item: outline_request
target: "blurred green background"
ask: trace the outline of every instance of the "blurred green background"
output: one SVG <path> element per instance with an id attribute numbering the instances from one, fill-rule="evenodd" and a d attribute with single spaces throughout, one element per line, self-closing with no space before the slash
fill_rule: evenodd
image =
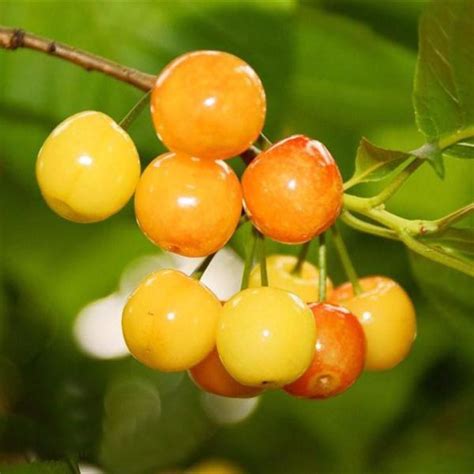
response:
<path id="1" fill-rule="evenodd" d="M 101 360 L 82 353 L 73 335 L 73 324 L 82 307 L 117 290 L 123 270 L 137 258 L 159 253 L 137 229 L 131 206 L 104 223 L 80 226 L 62 220 L 47 209 L 39 194 L 34 175 L 35 157 L 51 128 L 68 116 L 86 109 L 100 110 L 120 120 L 141 95 L 129 86 L 31 51 L 0 52 L 0 162 L 2 210 L 0 344 L 0 465 L 19 458 L 62 459 L 72 455 L 114 474 L 148 474 L 185 468 L 201 460 L 216 457 L 230 460 L 247 473 L 465 473 L 474 470 L 474 338 L 472 280 L 451 270 L 409 255 L 402 245 L 343 229 L 359 274 L 387 274 L 400 282 L 415 300 L 419 320 L 418 337 L 411 356 L 397 368 L 386 373 L 366 374 L 345 394 L 324 402 L 297 401 L 278 391 L 263 395 L 256 408 L 244 403 L 227 404 L 204 397 L 184 376 L 153 373 L 128 357 Z M 407 150 L 424 143 L 415 127 L 411 96 L 417 49 L 417 21 L 426 2 L 365 0 L 262 1 L 4 1 L 0 1 L 0 23 L 25 29 L 80 47 L 154 74 L 178 54 L 197 49 L 217 49 L 232 52 L 249 62 L 262 78 L 268 96 L 268 118 L 265 132 L 272 142 L 293 133 L 305 133 L 326 143 L 338 162 L 345 179 L 351 176 L 357 143 L 362 135 L 379 145 Z M 446 162 L 446 179 L 440 182 L 430 167 L 423 167 L 391 202 L 391 209 L 408 217 L 436 218 L 473 200 L 473 164 L 467 159 Z M 162 151 L 146 112 L 130 129 L 145 165 Z M 337 284 L 345 279 L 336 256 L 330 247 L 330 273 Z M 243 229 L 231 243 L 241 253 L 247 230 Z M 274 245 L 274 251 L 294 252 L 298 249 Z M 42 472 L 9 468 L 0 472 Z"/>

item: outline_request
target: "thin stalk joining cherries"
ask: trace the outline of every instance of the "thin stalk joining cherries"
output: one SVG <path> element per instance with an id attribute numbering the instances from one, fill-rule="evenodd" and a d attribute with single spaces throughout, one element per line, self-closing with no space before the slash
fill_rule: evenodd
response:
<path id="1" fill-rule="evenodd" d="M 348 278 L 352 285 L 354 293 L 357 295 L 361 294 L 363 290 L 362 289 L 359 279 L 354 266 L 351 260 L 345 244 L 339 231 L 335 225 L 331 228 L 333 239 L 333 241 L 340 258 L 343 267 Z"/>
<path id="2" fill-rule="evenodd" d="M 302 246 L 298 255 L 298 259 L 292 271 L 290 272 L 294 275 L 300 275 L 305 261 L 307 257 L 310 245 L 311 245 L 311 241 L 309 241 L 302 245 Z"/>
<path id="3" fill-rule="evenodd" d="M 216 254 L 217 253 L 213 253 L 213 254 L 208 255 L 201 263 L 193 272 L 190 277 L 197 279 L 197 280 L 201 279 L 208 267 L 212 261 Z"/>
<path id="4" fill-rule="evenodd" d="M 144 110 L 145 106 L 149 104 L 149 98 L 151 93 L 150 89 L 146 94 L 144 94 L 130 110 L 119 123 L 122 129 L 127 130 L 131 125 L 138 117 L 143 110 Z"/>
<path id="5" fill-rule="evenodd" d="M 241 286 L 241 290 L 248 288 L 249 282 L 250 274 L 254 261 L 256 252 L 257 242 L 257 236 L 255 232 L 254 232 L 252 227 L 251 237 L 246 252 L 244 267 Z"/>
<path id="6" fill-rule="evenodd" d="M 319 235 L 319 241 L 318 261 L 319 267 L 319 301 L 324 302 L 326 298 L 327 269 L 326 260 L 326 250 L 325 233 Z"/>

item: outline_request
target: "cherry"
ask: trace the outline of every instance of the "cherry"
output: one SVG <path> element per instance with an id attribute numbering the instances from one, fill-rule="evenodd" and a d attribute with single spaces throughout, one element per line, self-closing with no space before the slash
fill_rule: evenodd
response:
<path id="1" fill-rule="evenodd" d="M 316 329 L 311 311 L 301 299 L 293 294 L 277 288 L 263 287 L 242 290 L 224 304 L 217 331 L 217 347 L 221 361 L 231 376 L 243 385 L 259 387 L 278 387 L 288 384 L 303 374 L 312 360 L 316 335 Z"/>
<path id="2" fill-rule="evenodd" d="M 153 89 L 151 100 L 151 112 L 154 125 L 159 137 L 170 150 L 208 159 L 225 159 L 238 155 L 249 147 L 258 138 L 263 126 L 266 109 L 265 93 L 261 82 L 254 70 L 246 63 L 232 54 L 215 51 L 197 51 L 182 55 L 170 63 L 159 76 Z"/>
<path id="3" fill-rule="evenodd" d="M 104 220 L 122 209 L 132 196 L 140 175 L 140 161 L 135 145 L 127 133 L 110 117 L 100 112 L 86 111 L 69 117 L 55 128 L 48 137 L 39 152 L 36 167 L 36 175 L 41 192 L 49 207 L 63 218 L 80 223 L 89 223 Z"/>
<path id="4" fill-rule="evenodd" d="M 240 218 L 242 206 L 242 196 L 240 183 L 234 172 L 225 162 L 206 160 L 179 153 L 170 152 L 159 156 L 145 170 L 138 184 L 135 196 L 135 211 L 138 223 L 141 229 L 150 240 L 164 249 L 181 255 L 194 257 L 205 256 L 215 252 L 224 246 L 233 234 Z"/>
<path id="5" fill-rule="evenodd" d="M 215 336 L 217 323 L 221 310 L 221 304 L 214 294 L 198 281 L 178 271 L 166 269 L 158 271 L 148 276 L 131 295 L 123 311 L 122 324 L 123 333 L 127 346 L 134 357 L 147 366 L 166 372 L 170 372 L 187 370 L 201 362 L 212 350 L 215 344 Z"/>
<path id="6" fill-rule="evenodd" d="M 314 265 L 305 261 L 298 275 L 293 273 L 297 260 L 296 256 L 286 255 L 272 255 L 267 258 L 267 269 L 269 286 L 279 288 L 293 293 L 299 296 L 306 303 L 315 302 L 319 300 L 319 271 Z M 258 264 L 251 271 L 249 283 L 249 287 L 257 287 L 261 286 L 260 264 Z M 332 290 L 333 286 L 331 280 L 327 277 L 327 289 L 328 295 Z"/>
<path id="7" fill-rule="evenodd" d="M 317 303 L 309 305 L 314 315 L 317 331 L 317 336 L 313 361 L 305 373 L 293 383 L 284 387 L 289 394 L 300 397 L 319 399 L 331 397 L 341 393 L 349 388 L 358 378 L 364 367 L 366 348 L 364 332 L 357 318 L 346 309 L 324 303 Z"/>
<path id="8" fill-rule="evenodd" d="M 265 235 L 279 242 L 294 244 L 306 242 L 328 229 L 335 221 L 341 210 L 343 193 L 342 180 L 337 165 L 329 152 L 323 144 L 302 135 L 295 135 L 277 143 L 267 150 L 259 154 L 249 165 L 243 175 L 242 183 L 246 212 L 256 227 Z"/>
<path id="9" fill-rule="evenodd" d="M 370 276 L 359 280 L 364 292 L 355 296 L 351 283 L 346 283 L 336 288 L 329 297 L 331 302 L 345 307 L 357 316 L 365 332 L 367 344 L 366 369 L 376 371 L 389 369 L 397 365 L 408 355 L 416 335 L 416 319 L 414 307 L 408 295 L 396 282 L 389 278 L 381 276 Z"/>

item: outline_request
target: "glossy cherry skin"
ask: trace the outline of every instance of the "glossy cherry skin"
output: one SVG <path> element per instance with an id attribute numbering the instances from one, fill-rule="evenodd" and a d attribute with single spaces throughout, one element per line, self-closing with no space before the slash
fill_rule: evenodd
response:
<path id="1" fill-rule="evenodd" d="M 206 160 L 179 153 L 170 152 L 156 158 L 145 170 L 137 186 L 135 197 L 135 211 L 138 224 L 145 235 L 154 243 L 167 250 L 181 255 L 193 257 L 206 256 L 217 251 L 225 245 L 235 230 L 241 215 L 242 203 L 242 194 L 239 180 L 231 168 L 223 161 Z"/>
<path id="2" fill-rule="evenodd" d="M 343 193 L 342 180 L 337 165 L 329 152 L 323 144 L 302 135 L 295 135 L 277 143 L 257 156 L 249 165 L 243 175 L 242 183 L 246 212 L 256 227 L 265 235 L 277 241 L 292 244 L 304 243 L 328 229 L 335 221 L 341 210 Z"/>
<path id="3" fill-rule="evenodd" d="M 131 295 L 123 311 L 122 326 L 124 337 L 129 350 L 136 359 L 149 367 L 166 372 L 171 372 L 187 370 L 201 362 L 212 350 L 215 345 L 215 337 L 217 322 L 222 308 L 221 304 L 214 294 L 198 281 L 176 270 L 160 270 L 148 276 Z"/>
<path id="4" fill-rule="evenodd" d="M 305 303 L 296 295 L 277 288 L 262 287 L 243 290 L 235 295 L 224 304 L 217 330 L 217 347 L 221 361 L 231 376 L 243 385 L 273 388 L 282 386 L 291 382 L 303 374 L 308 367 L 313 357 L 316 332 L 313 315 Z"/>
<path id="5" fill-rule="evenodd" d="M 221 396 L 236 398 L 247 398 L 254 397 L 261 393 L 262 389 L 258 387 L 250 387 L 241 384 L 231 377 L 220 360 L 218 352 L 215 348 L 205 359 L 193 368 L 189 370 L 189 374 L 194 383 L 200 388 L 205 391 L 211 393 Z"/>
<path id="6" fill-rule="evenodd" d="M 237 57 L 229 53 L 214 51 L 197 51 L 182 55 L 169 64 L 159 76 L 153 89 L 151 100 L 151 112 L 154 125 L 159 137 L 170 150 L 208 159 L 225 159 L 238 155 L 249 147 L 258 137 L 262 129 L 265 117 L 266 107 L 265 93 L 259 77 L 249 65 Z"/>
<path id="7" fill-rule="evenodd" d="M 272 255 L 267 258 L 267 269 L 269 286 L 282 289 L 293 293 L 300 297 L 304 302 L 308 303 L 317 302 L 319 299 L 319 269 L 309 262 L 304 262 L 301 271 L 297 274 L 291 273 L 297 263 L 297 257 L 290 255 Z M 249 287 L 261 287 L 260 265 L 258 264 L 251 271 L 249 283 Z M 334 289 L 331 280 L 327 277 L 327 295 Z"/>
<path id="8" fill-rule="evenodd" d="M 38 155 L 36 166 L 36 175 L 41 192 L 49 207 L 63 218 L 80 223 L 89 223 L 104 220 L 119 211 L 129 200 L 135 190 L 140 174 L 140 161 L 135 145 L 127 133 L 111 118 L 101 112 L 87 111 L 72 115 L 55 128 L 45 141 Z"/>
<path id="9" fill-rule="evenodd" d="M 402 287 L 389 278 L 381 276 L 370 276 L 359 280 L 364 291 L 359 295 L 354 295 L 351 283 L 346 283 L 336 288 L 330 295 L 330 302 L 343 306 L 357 316 L 365 332 L 367 344 L 366 369 L 374 371 L 386 370 L 392 368 L 401 362 L 409 353 L 416 336 L 416 317 L 414 307 L 409 297 Z"/>
<path id="10" fill-rule="evenodd" d="M 317 336 L 313 361 L 305 373 L 293 383 L 284 387 L 285 391 L 292 395 L 305 398 L 322 399 L 334 396 L 347 390 L 357 379 L 364 368 L 366 345 L 364 332 L 357 318 L 344 308 L 322 303 L 315 303 L 310 306 L 314 316 L 317 329 Z"/>

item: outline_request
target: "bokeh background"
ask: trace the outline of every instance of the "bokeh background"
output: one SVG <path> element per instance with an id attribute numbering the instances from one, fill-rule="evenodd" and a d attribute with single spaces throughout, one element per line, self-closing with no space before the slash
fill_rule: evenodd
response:
<path id="1" fill-rule="evenodd" d="M 419 320 L 418 337 L 411 356 L 397 368 L 386 373 L 366 374 L 345 394 L 324 402 L 298 401 L 280 392 L 267 393 L 257 400 L 228 401 L 200 393 L 183 374 L 165 375 L 148 370 L 127 356 L 120 333 L 120 309 L 129 290 L 148 270 L 171 265 L 190 270 L 197 262 L 164 255 L 137 230 L 131 205 L 108 221 L 88 226 L 66 222 L 50 212 L 40 197 L 33 171 L 38 150 L 51 129 L 70 114 L 89 109 L 100 110 L 120 120 L 140 96 L 139 90 L 32 51 L 0 52 L 1 279 L 0 346 L 0 465 L 26 459 L 63 459 L 77 454 L 82 462 L 116 474 L 174 472 L 211 458 L 227 459 L 247 473 L 465 473 L 474 470 L 474 338 L 472 280 L 448 269 L 410 255 L 401 244 L 342 229 L 359 274 L 386 274 L 400 281 L 415 301 Z M 264 133 L 274 141 L 294 133 L 303 133 L 327 143 L 346 179 L 351 176 L 356 147 L 362 135 L 379 145 L 408 150 L 423 143 L 415 128 L 411 94 L 417 50 L 417 22 L 426 2 L 365 0 L 277 1 L 35 1 L 4 1 L 0 1 L 0 22 L 60 40 L 154 74 L 178 54 L 197 49 L 217 49 L 233 52 L 251 64 L 262 78 L 268 96 L 268 118 Z M 418 171 L 390 203 L 391 209 L 408 217 L 436 218 L 473 200 L 473 166 L 467 159 L 446 162 L 446 179 L 441 182 L 427 165 Z M 206 282 L 224 297 L 238 288 L 248 228 L 243 228 L 209 271 Z M 130 129 L 145 165 L 162 151 L 146 111 Z M 335 253 L 329 248 L 329 271 L 336 284 L 345 280 Z M 20 468 L 11 464 L 0 472 L 42 472 L 40 467 Z M 294 253 L 298 249 L 272 244 L 272 251 Z M 242 169 L 239 159 L 231 161 L 238 172 Z"/>

